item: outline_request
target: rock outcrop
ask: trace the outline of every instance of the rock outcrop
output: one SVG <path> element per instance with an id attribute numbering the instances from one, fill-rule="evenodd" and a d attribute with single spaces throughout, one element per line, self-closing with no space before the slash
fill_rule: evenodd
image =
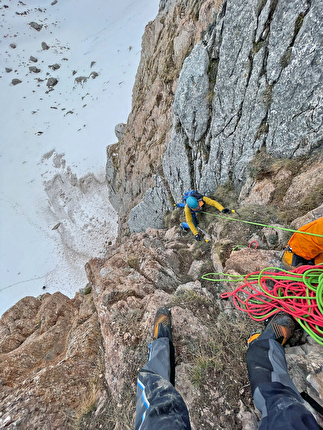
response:
<path id="1" fill-rule="evenodd" d="M 122 231 L 132 209 L 131 231 L 143 230 L 144 226 L 134 225 L 132 217 L 143 209 L 138 204 L 153 185 L 152 174 L 158 174 L 163 179 L 171 200 L 178 200 L 187 189 L 195 188 L 204 193 L 214 193 L 218 185 L 232 181 L 238 192 L 249 180 L 248 166 L 259 151 L 279 159 L 297 159 L 302 156 L 312 156 L 315 148 L 322 148 L 323 127 L 321 122 L 322 98 L 322 72 L 320 61 L 322 54 L 322 40 L 321 23 L 323 16 L 323 8 L 320 1 L 294 0 L 288 4 L 281 0 L 259 2 L 252 0 L 243 3 L 236 1 L 203 1 L 187 2 L 173 1 L 161 2 L 158 17 L 147 27 L 143 40 L 143 51 L 133 96 L 133 106 L 123 140 L 109 152 L 108 156 L 113 159 L 114 170 L 107 173 L 108 181 L 114 194 L 113 199 L 120 215 L 120 227 Z M 165 213 L 169 207 L 165 203 L 161 208 Z"/>
<path id="2" fill-rule="evenodd" d="M 160 4 L 159 13 L 156 19 L 148 24 L 142 42 L 142 54 L 133 91 L 132 111 L 128 119 L 127 126 L 123 137 L 118 144 L 108 147 L 107 178 L 112 203 L 119 214 L 120 224 L 120 231 L 124 231 L 130 210 L 140 202 L 148 189 L 158 192 L 155 188 L 154 176 L 164 177 L 162 161 L 168 143 L 171 138 L 173 117 L 172 108 L 177 81 L 183 62 L 194 46 L 200 39 L 201 31 L 206 29 L 215 13 L 213 2 L 197 0 L 183 1 L 169 0 Z M 161 209 L 166 213 L 170 203 L 166 203 Z M 153 197 L 159 205 L 160 200 L 157 196 Z"/>
<path id="3" fill-rule="evenodd" d="M 100 428 L 115 429 L 132 428 L 135 410 L 136 379 L 139 370 L 147 360 L 148 345 L 152 338 L 152 329 L 155 313 L 159 306 L 167 305 L 172 313 L 174 343 L 176 350 L 176 387 L 187 404 L 193 429 L 229 429 L 256 430 L 258 419 L 251 397 L 245 363 L 246 341 L 252 330 L 261 327 L 235 308 L 231 300 L 220 300 L 220 293 L 234 289 L 233 283 L 215 283 L 201 279 L 202 274 L 217 271 L 244 274 L 279 264 L 280 253 L 274 250 L 248 248 L 231 251 L 238 235 L 249 241 L 253 231 L 244 228 L 227 230 L 221 219 L 210 228 L 212 242 L 191 242 L 191 236 L 182 236 L 179 227 L 163 230 L 147 229 L 146 233 L 135 233 L 112 246 L 104 258 L 93 259 L 86 266 L 89 283 L 86 296 L 79 294 L 72 300 L 59 293 L 47 294 L 37 298 L 25 298 L 5 313 L 0 321 L 0 382 L 0 428 L 88 429 Z M 305 390 L 320 403 L 323 399 L 321 359 L 322 347 L 304 335 L 302 340 L 285 349 L 290 373 L 299 390 Z M 258 234 L 262 236 L 263 228 Z"/>
<path id="4" fill-rule="evenodd" d="M 74 428 L 81 416 L 92 410 L 104 387 L 104 366 L 100 330 L 97 314 L 91 296 L 82 296 L 78 293 L 72 301 L 60 293 L 46 294 L 37 298 L 25 297 L 3 315 L 0 321 L 0 428 L 11 429 L 17 428 L 32 429 L 63 429 Z"/>
<path id="5" fill-rule="evenodd" d="M 159 228 L 163 228 L 164 222 L 164 214 L 165 210 L 170 211 L 172 207 L 169 200 L 168 192 L 161 177 L 155 175 L 154 178 L 155 185 L 147 190 L 142 201 L 134 208 L 130 211 L 130 215 L 128 223 L 131 232 L 140 232 L 145 230 L 150 227 L 158 229 Z"/>

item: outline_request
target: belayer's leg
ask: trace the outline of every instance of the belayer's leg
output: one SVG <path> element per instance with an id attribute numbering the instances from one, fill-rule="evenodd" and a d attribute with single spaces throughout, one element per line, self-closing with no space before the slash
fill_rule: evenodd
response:
<path id="1" fill-rule="evenodd" d="M 319 428 L 313 416 L 306 408 L 303 400 L 288 374 L 284 349 L 282 345 L 286 342 L 291 335 L 295 326 L 293 319 L 287 314 L 280 312 L 274 316 L 261 335 L 250 343 L 247 353 L 247 364 L 251 388 L 256 407 L 261 411 L 262 419 L 259 426 L 259 430 L 315 430 Z"/>
<path id="2" fill-rule="evenodd" d="M 140 370 L 137 381 L 137 400 L 136 411 L 135 430 L 162 430 L 172 428 L 172 430 L 191 430 L 188 412 L 187 408 L 181 396 L 174 388 L 175 374 L 175 366 L 174 347 L 173 347 L 169 312 L 166 308 L 162 308 L 157 311 L 155 322 L 155 327 L 154 340 L 149 347 L 149 356 L 148 361 L 144 367 Z"/>

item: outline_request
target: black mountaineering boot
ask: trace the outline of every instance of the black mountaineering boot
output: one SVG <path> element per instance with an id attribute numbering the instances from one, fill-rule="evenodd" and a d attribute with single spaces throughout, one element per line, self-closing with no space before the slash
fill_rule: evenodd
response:
<path id="1" fill-rule="evenodd" d="M 154 322 L 154 332 L 153 336 L 154 340 L 163 337 L 168 337 L 172 343 L 173 340 L 172 338 L 171 317 L 170 312 L 166 307 L 162 307 L 157 310 L 157 311 Z"/>
<path id="2" fill-rule="evenodd" d="M 255 339 L 273 339 L 277 341 L 282 345 L 284 345 L 292 335 L 296 326 L 295 320 L 288 314 L 282 311 L 280 311 L 271 318 L 270 319 L 265 329 L 260 333 L 253 334 L 248 341 L 249 346 Z"/>
<path id="3" fill-rule="evenodd" d="M 168 338 L 170 347 L 169 351 L 170 369 L 170 381 L 173 386 L 175 385 L 175 350 L 173 344 L 172 332 L 171 321 L 171 315 L 169 310 L 165 307 L 160 307 L 157 311 L 154 322 L 154 331 L 153 336 L 154 340 L 162 338 Z"/>

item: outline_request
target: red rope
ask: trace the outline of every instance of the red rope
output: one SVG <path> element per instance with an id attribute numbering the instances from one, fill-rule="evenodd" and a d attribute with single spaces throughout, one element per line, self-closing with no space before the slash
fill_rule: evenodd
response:
<path id="1" fill-rule="evenodd" d="M 225 298 L 232 297 L 235 305 L 240 311 L 247 312 L 252 320 L 262 321 L 282 310 L 288 313 L 295 318 L 303 321 L 309 329 L 320 336 L 323 336 L 323 316 L 318 304 L 318 299 L 322 304 L 322 297 L 317 297 L 316 287 L 322 282 L 322 274 L 320 278 L 318 277 L 322 272 L 322 266 L 302 266 L 295 269 L 291 272 L 265 271 L 251 273 L 245 276 L 243 285 L 237 287 L 234 291 L 221 294 L 221 298 Z M 303 283 L 303 274 L 308 271 L 309 275 L 305 274 L 305 280 Z M 311 275 L 316 273 L 316 277 Z"/>
<path id="2" fill-rule="evenodd" d="M 258 242 L 255 240 L 251 241 L 249 244 L 249 248 L 251 248 L 251 246 L 254 242 L 256 244 L 254 249 L 257 249 L 258 247 Z"/>

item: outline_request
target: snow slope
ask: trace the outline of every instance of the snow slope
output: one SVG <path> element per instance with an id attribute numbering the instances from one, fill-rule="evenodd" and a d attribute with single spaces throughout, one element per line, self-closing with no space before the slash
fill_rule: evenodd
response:
<path id="1" fill-rule="evenodd" d="M 7 0 L 0 3 L 0 134 L 0 315 L 22 297 L 57 291 L 71 296 L 87 283 L 83 265 L 89 258 L 102 255 L 115 238 L 117 230 L 117 215 L 109 202 L 105 179 L 106 146 L 116 142 L 114 128 L 117 123 L 126 122 L 131 106 L 131 93 L 140 57 L 140 44 L 145 25 L 157 15 L 158 0 L 124 0 L 117 2 L 110 0 L 98 0 L 91 2 L 84 0 L 60 0 L 55 4 L 41 0 L 27 2 Z M 52 87 L 47 86 L 50 77 L 57 79 L 58 83 Z M 43 26 L 39 32 L 31 26 L 31 21 Z M 22 82 L 13 86 L 12 79 L 18 79 Z M 46 43 L 49 49 L 42 49 L 42 42 Z"/>

